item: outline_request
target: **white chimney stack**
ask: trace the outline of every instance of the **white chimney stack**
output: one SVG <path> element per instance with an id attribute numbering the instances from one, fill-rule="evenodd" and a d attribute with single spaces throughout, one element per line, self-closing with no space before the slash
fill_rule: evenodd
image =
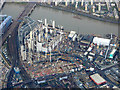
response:
<path id="1" fill-rule="evenodd" d="M 66 0 L 65 2 L 65 6 L 68 6 L 68 1 Z"/>
<path id="2" fill-rule="evenodd" d="M 84 0 L 82 0 L 81 5 L 82 7 L 83 5 Z"/>
<path id="3" fill-rule="evenodd" d="M 85 11 L 87 11 L 87 8 L 88 6 L 86 2 L 85 7 Z"/>
<path id="4" fill-rule="evenodd" d="M 95 6 L 93 6 L 93 14 L 95 11 Z"/>
<path id="5" fill-rule="evenodd" d="M 45 26 L 47 26 L 47 19 L 45 19 Z"/>
<path id="6" fill-rule="evenodd" d="M 41 35 L 39 33 L 39 43 L 41 40 Z"/>
<path id="7" fill-rule="evenodd" d="M 48 28 L 46 27 L 45 31 L 46 29 L 46 34 L 48 32 Z"/>
<path id="8" fill-rule="evenodd" d="M 55 22 L 54 20 L 52 24 L 53 28 L 55 28 Z"/>
<path id="9" fill-rule="evenodd" d="M 91 0 L 91 5 L 93 5 L 93 0 Z"/>
<path id="10" fill-rule="evenodd" d="M 78 2 L 76 2 L 75 8 L 77 8 L 78 4 Z"/>
<path id="11" fill-rule="evenodd" d="M 57 0 L 55 1 L 55 5 L 56 7 L 58 3 Z"/>
<path id="12" fill-rule="evenodd" d="M 72 0 L 72 5 L 74 2 L 74 0 Z"/>
<path id="13" fill-rule="evenodd" d="M 99 7 L 98 9 L 100 13 L 101 9 L 101 3 L 99 1 L 99 5 L 98 3 Z"/>

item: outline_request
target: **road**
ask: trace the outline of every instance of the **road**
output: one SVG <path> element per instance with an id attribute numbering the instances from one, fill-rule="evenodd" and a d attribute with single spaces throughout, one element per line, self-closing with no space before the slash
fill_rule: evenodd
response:
<path id="1" fill-rule="evenodd" d="M 35 6 L 37 4 L 35 3 L 28 3 L 23 11 L 18 17 L 16 21 L 14 20 L 8 31 L 3 35 L 3 43 L 4 41 L 9 35 L 11 32 L 11 36 L 8 41 L 9 52 L 11 57 L 12 68 L 8 76 L 7 87 L 8 88 L 10 88 L 12 85 L 12 81 L 11 83 L 13 76 L 13 75 L 15 72 L 14 71 L 14 67 L 19 67 L 21 76 L 23 80 L 31 80 L 30 76 L 26 73 L 25 69 L 23 68 L 21 63 L 19 59 L 19 55 L 18 46 L 19 48 L 18 43 L 18 27 L 20 23 L 19 20 L 23 20 L 24 15 L 25 16 L 28 16 L 31 12 Z M 31 84 L 28 85 L 29 88 L 31 88 L 35 87 L 35 85 L 31 83 Z"/>

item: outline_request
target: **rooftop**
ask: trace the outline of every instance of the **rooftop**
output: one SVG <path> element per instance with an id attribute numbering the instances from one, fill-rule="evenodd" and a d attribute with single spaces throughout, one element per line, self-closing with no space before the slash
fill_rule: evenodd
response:
<path id="1" fill-rule="evenodd" d="M 106 80 L 103 78 L 97 73 L 90 76 L 90 78 L 98 85 L 105 83 L 106 83 Z"/>

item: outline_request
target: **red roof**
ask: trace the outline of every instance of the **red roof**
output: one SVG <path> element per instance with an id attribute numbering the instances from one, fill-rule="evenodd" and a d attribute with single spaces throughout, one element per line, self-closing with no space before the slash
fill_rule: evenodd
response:
<path id="1" fill-rule="evenodd" d="M 106 83 L 106 80 L 101 77 L 98 73 L 94 74 L 89 77 L 98 85 L 105 83 Z"/>
<path id="2" fill-rule="evenodd" d="M 106 81 L 98 83 L 92 78 L 90 77 L 97 85 L 102 85 L 100 84 L 106 83 Z"/>

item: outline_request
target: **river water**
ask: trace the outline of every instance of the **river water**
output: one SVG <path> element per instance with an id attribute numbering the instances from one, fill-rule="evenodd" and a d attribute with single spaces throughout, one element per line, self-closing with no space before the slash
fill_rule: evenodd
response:
<path id="1" fill-rule="evenodd" d="M 74 14 L 62 11 L 57 10 L 50 8 L 45 7 L 37 6 L 33 12 L 32 13 L 30 17 L 35 20 L 41 19 L 44 20 L 45 18 L 48 19 L 49 24 L 51 24 L 51 20 L 55 20 L 56 21 L 56 25 L 60 25 L 60 26 L 62 25 L 66 31 L 69 31 L 74 30 L 78 33 L 85 34 L 95 34 L 99 35 L 98 34 L 102 35 L 105 34 L 112 33 L 116 35 L 118 35 L 118 24 L 116 24 L 100 21 L 89 18 L 88 17 L 80 16 L 81 19 L 73 18 Z M 5 14 L 9 15 L 13 17 L 13 19 L 16 19 L 17 17 L 24 8 L 25 5 L 23 4 L 10 3 L 6 3 L 3 8 L 2 11 L 3 14 Z"/>

